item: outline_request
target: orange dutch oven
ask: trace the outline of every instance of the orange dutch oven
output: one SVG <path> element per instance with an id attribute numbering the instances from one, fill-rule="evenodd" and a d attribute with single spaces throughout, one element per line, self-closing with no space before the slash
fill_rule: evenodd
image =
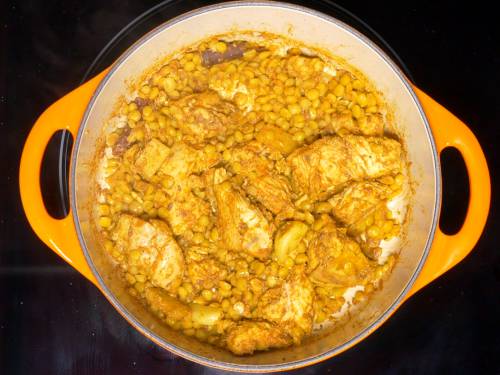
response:
<path id="1" fill-rule="evenodd" d="M 279 2 L 228 2 L 199 9 L 170 20 L 147 34 L 130 47 L 112 66 L 50 106 L 38 119 L 26 140 L 20 164 L 20 187 L 22 202 L 29 222 L 41 240 L 101 290 L 104 295 L 123 317 L 148 338 L 176 354 L 205 365 L 235 371 L 266 372 L 292 369 L 312 364 L 340 353 L 366 337 L 390 317 L 406 299 L 458 263 L 473 249 L 485 226 L 490 204 L 490 179 L 486 159 L 476 138 L 465 124 L 410 82 L 391 59 L 372 42 L 356 30 L 334 18 L 306 8 Z M 91 224 L 93 172 L 92 165 L 105 121 L 110 118 L 113 105 L 128 89 L 128 82 L 139 77 L 153 62 L 187 45 L 207 37 L 236 30 L 266 31 L 286 36 L 329 51 L 362 71 L 384 95 L 392 110 L 406 146 L 414 192 L 407 224 L 407 239 L 393 271 L 380 290 L 372 295 L 367 305 L 344 324 L 315 334 L 305 340 L 301 345 L 242 357 L 197 341 L 163 325 L 143 306 L 126 293 L 125 286 L 102 249 Z M 70 215 L 60 220 L 52 218 L 45 209 L 40 188 L 40 167 L 46 146 L 52 135 L 60 129 L 68 130 L 74 137 L 70 171 Z M 463 156 L 469 177 L 470 198 L 464 223 L 456 235 L 446 235 L 438 228 L 441 200 L 441 179 L 439 155 L 446 147 L 456 148 Z"/>

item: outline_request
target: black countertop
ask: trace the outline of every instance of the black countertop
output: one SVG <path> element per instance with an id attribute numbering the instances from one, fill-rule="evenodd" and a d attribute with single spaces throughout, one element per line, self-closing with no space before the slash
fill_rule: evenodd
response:
<path id="1" fill-rule="evenodd" d="M 22 0 L 14 2 L 3 1 L 0 7 L 0 73 L 0 130 L 2 145 L 0 152 L 1 189 L 0 218 L 0 374 L 155 374 L 222 373 L 178 358 L 152 344 L 120 317 L 98 290 L 44 245 L 30 229 L 21 207 L 17 183 L 19 159 L 24 140 L 37 117 L 50 104 L 79 85 L 97 55 L 117 33 L 139 15 L 157 3 L 145 0 L 60 0 Z M 447 1 L 400 2 L 396 5 L 382 2 L 338 1 L 340 5 L 357 15 L 381 35 L 404 61 L 416 84 L 468 124 L 480 141 L 489 160 L 493 183 L 493 203 L 486 230 L 473 252 L 462 262 L 407 301 L 380 329 L 348 351 L 323 363 L 298 371 L 303 373 L 362 374 L 404 374 L 471 373 L 500 374 L 500 250 L 496 240 L 500 229 L 495 185 L 500 166 L 496 150 L 499 145 L 500 110 L 500 34 L 495 10 L 479 3 Z M 445 154 L 443 166 L 444 187 L 443 226 L 450 229 L 457 228 L 463 215 L 467 193 L 465 173 L 455 153 Z M 171 14 L 207 3 L 202 1 L 177 1 L 170 9 Z M 115 43 L 124 45 L 133 42 L 134 31 Z M 49 179 L 55 180 L 55 161 L 51 159 L 53 167 L 48 169 Z M 48 200 L 57 202 L 58 192 L 53 188 Z M 310 6 L 322 7 L 319 1 L 313 1 Z"/>

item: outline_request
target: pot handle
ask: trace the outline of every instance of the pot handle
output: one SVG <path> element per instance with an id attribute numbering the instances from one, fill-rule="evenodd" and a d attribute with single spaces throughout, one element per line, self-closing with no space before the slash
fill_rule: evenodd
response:
<path id="1" fill-rule="evenodd" d="M 435 140 L 438 154 L 448 147 L 454 147 L 460 152 L 465 162 L 469 180 L 470 195 L 466 217 L 461 228 L 456 234 L 448 235 L 442 232 L 438 225 L 427 260 L 420 274 L 406 297 L 407 298 L 454 266 L 470 253 L 479 239 L 485 226 L 489 210 L 491 190 L 489 172 L 485 156 L 477 139 L 467 126 L 450 112 L 419 89 L 413 86 L 428 119 Z"/>
<path id="2" fill-rule="evenodd" d="M 97 286 L 97 282 L 88 265 L 80 246 L 71 213 L 63 219 L 56 219 L 49 215 L 43 201 L 40 185 L 40 177 L 41 165 L 47 144 L 55 132 L 59 130 L 66 130 L 70 132 L 75 140 L 85 110 L 96 88 L 107 72 L 107 69 L 101 73 L 65 96 L 47 108 L 37 120 L 27 138 L 23 150 L 20 163 L 19 182 L 21 199 L 26 216 L 33 229 L 40 239 L 61 257 Z"/>

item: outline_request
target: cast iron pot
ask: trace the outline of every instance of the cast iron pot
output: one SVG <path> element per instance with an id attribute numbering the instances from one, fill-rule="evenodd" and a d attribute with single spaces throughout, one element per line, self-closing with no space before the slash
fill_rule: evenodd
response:
<path id="1" fill-rule="evenodd" d="M 380 326 L 410 296 L 459 262 L 473 249 L 485 225 L 490 203 L 490 179 L 486 161 L 478 141 L 462 122 L 410 82 L 392 60 L 372 42 L 354 29 L 332 17 L 300 6 L 276 2 L 230 2 L 197 9 L 171 20 L 154 29 L 131 46 L 111 67 L 56 102 L 40 116 L 26 140 L 20 166 L 20 188 L 23 205 L 28 219 L 35 232 L 47 245 L 99 288 L 108 300 L 133 327 L 165 349 L 198 363 L 227 370 L 258 372 L 287 370 L 309 365 L 334 356 L 359 342 Z M 361 70 L 385 96 L 393 111 L 407 149 L 414 190 L 408 224 L 408 237 L 393 271 L 381 290 L 375 293 L 364 308 L 344 324 L 318 333 L 304 340 L 301 345 L 247 356 L 236 356 L 227 351 L 203 344 L 168 328 L 125 291 L 125 286 L 97 241 L 92 219 L 93 162 L 103 126 L 119 96 L 127 92 L 127 82 L 136 78 L 159 58 L 206 37 L 236 30 L 266 31 L 286 36 L 327 50 Z M 70 131 L 75 140 L 72 152 L 69 181 L 71 213 L 64 219 L 56 220 L 47 213 L 42 198 L 39 179 L 41 162 L 49 139 L 59 128 Z M 459 232 L 449 237 L 438 228 L 441 200 L 441 181 L 439 153 L 447 147 L 455 147 L 463 156 L 469 177 L 470 200 L 465 220 Z"/>

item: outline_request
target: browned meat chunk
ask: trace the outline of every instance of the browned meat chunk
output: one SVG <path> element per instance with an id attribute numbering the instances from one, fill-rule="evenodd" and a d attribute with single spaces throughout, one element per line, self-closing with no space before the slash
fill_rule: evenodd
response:
<path id="1" fill-rule="evenodd" d="M 121 132 L 117 140 L 113 146 L 112 148 L 112 152 L 114 156 L 119 156 L 123 155 L 128 148 L 129 147 L 129 143 L 127 139 L 130 133 L 131 128 L 127 127 L 121 131 Z"/>
<path id="2" fill-rule="evenodd" d="M 308 267 L 309 277 L 313 282 L 321 285 L 324 284 L 334 287 L 351 287 L 361 284 L 370 276 L 374 269 L 372 264 L 363 254 L 358 244 L 349 238 L 335 227 L 333 220 L 329 219 L 311 240 L 308 249 L 309 262 Z"/>
<path id="3" fill-rule="evenodd" d="M 289 182 L 285 177 L 278 175 L 267 175 L 259 178 L 248 178 L 243 185 L 243 187 L 247 193 L 258 201 L 268 210 L 275 214 L 280 214 L 280 217 L 292 217 L 294 209 L 291 200 L 291 190 Z"/>
<path id="4" fill-rule="evenodd" d="M 166 218 L 174 234 L 178 236 L 182 236 L 191 231 L 200 229 L 198 222 L 201 217 L 210 215 L 210 207 L 208 203 L 202 199 L 196 196 L 191 191 L 187 190 L 172 197 L 166 205 Z"/>
<path id="5" fill-rule="evenodd" d="M 402 154 L 400 143 L 392 139 L 380 137 L 367 137 L 351 135 L 343 137 L 329 137 L 323 138 L 307 146 L 301 148 L 292 153 L 287 159 L 292 171 L 292 182 L 294 187 L 302 193 L 307 195 L 312 199 L 320 199 L 338 191 L 351 181 L 357 181 L 369 178 L 377 178 L 387 174 L 395 173 L 401 170 Z"/>
<path id="6" fill-rule="evenodd" d="M 165 161 L 160 170 L 161 175 L 170 178 L 170 185 L 162 186 L 168 193 L 170 198 L 165 206 L 166 210 L 166 214 L 164 218 L 168 221 L 175 235 L 182 235 L 189 231 L 197 229 L 199 218 L 210 215 L 210 208 L 207 202 L 193 194 L 192 190 L 198 177 L 192 174 L 202 172 L 219 162 L 221 156 L 217 153 L 208 154 L 202 150 L 198 150 L 184 143 L 177 143 L 171 149 L 171 154 Z"/>
<path id="7" fill-rule="evenodd" d="M 184 272 L 185 267 L 183 254 L 181 249 L 173 237 L 168 225 L 159 220 L 151 220 L 148 222 L 133 216 L 123 213 L 120 217 L 113 235 L 116 246 L 124 256 L 121 266 L 127 270 L 131 267 L 136 267 L 139 272 L 147 276 L 153 285 L 163 288 L 169 291 L 174 290 L 180 285 Z"/>
<path id="8" fill-rule="evenodd" d="M 386 205 L 387 200 L 392 192 L 390 187 L 375 181 L 367 181 L 356 183 L 350 185 L 340 193 L 328 200 L 332 207 L 332 212 L 334 216 L 348 227 L 348 232 L 361 246 L 363 253 L 372 260 L 377 260 L 381 252 L 379 238 L 371 238 L 367 236 L 366 230 L 363 220 L 377 211 L 381 211 L 383 216 L 386 216 L 389 211 Z"/>
<path id="9" fill-rule="evenodd" d="M 148 142 L 142 150 L 140 150 L 136 158 L 135 165 L 136 170 L 144 179 L 148 180 L 153 177 L 170 154 L 170 149 L 162 143 L 156 139 L 152 139 L 152 140 Z"/>
<path id="10" fill-rule="evenodd" d="M 334 115 L 331 122 L 326 125 L 322 130 L 322 134 L 337 134 L 341 135 L 348 134 L 364 135 L 369 136 L 383 136 L 384 126 L 382 115 L 378 114 L 369 114 L 359 119 L 355 120 L 350 113 L 343 113 Z"/>
<path id="11" fill-rule="evenodd" d="M 274 323 L 281 327 L 292 336 L 294 342 L 299 343 L 302 337 L 312 331 L 313 318 L 314 314 L 313 310 L 314 294 L 313 286 L 303 270 L 298 267 L 291 271 L 290 275 L 284 283 L 279 287 L 270 289 L 263 294 L 255 312 L 257 316 Z"/>
<path id="12" fill-rule="evenodd" d="M 233 171 L 237 174 L 246 177 L 243 186 L 246 192 L 274 214 L 282 214 L 279 216 L 291 216 L 294 210 L 291 198 L 291 188 L 287 178 L 279 174 L 274 169 L 273 161 L 268 158 L 271 151 L 257 142 L 252 142 L 240 147 L 232 149 L 229 154 L 229 163 Z"/>
<path id="13" fill-rule="evenodd" d="M 191 310 L 189 306 L 170 296 L 163 290 L 159 288 L 147 288 L 145 292 L 145 297 L 147 302 L 155 313 L 164 315 L 166 320 L 172 322 L 182 321 L 182 320 L 191 318 Z"/>
<path id="14" fill-rule="evenodd" d="M 229 181 L 224 181 L 224 175 L 225 171 L 222 169 L 215 170 L 214 185 L 214 192 L 217 208 L 217 216 L 219 231 L 222 237 L 224 245 L 228 249 L 238 251 L 244 251 L 255 257 L 262 259 L 268 258 L 272 250 L 272 237 L 274 229 L 260 210 L 249 202 L 247 198 L 245 197 L 233 187 Z"/>
<path id="15" fill-rule="evenodd" d="M 209 289 L 216 287 L 218 283 L 226 278 L 227 274 L 227 270 L 224 265 L 219 262 L 208 255 L 202 254 L 192 250 L 187 253 L 186 261 L 187 265 L 187 273 L 191 282 L 196 290 Z"/>
<path id="16" fill-rule="evenodd" d="M 357 120 L 357 124 L 360 130 L 360 134 L 372 136 L 382 136 L 384 131 L 384 125 L 383 118 L 381 114 L 368 114 L 362 117 Z"/>
<path id="17" fill-rule="evenodd" d="M 193 143 L 198 143 L 217 136 L 221 134 L 226 134 L 238 124 L 240 123 L 239 118 L 240 114 L 232 103 L 224 100 L 215 91 L 205 91 L 207 92 L 193 94 L 182 98 L 171 104 L 170 111 L 177 127 L 190 137 Z"/>
<path id="18" fill-rule="evenodd" d="M 134 102 L 137 106 L 140 110 L 141 109 L 145 106 L 150 104 L 151 102 L 151 100 L 149 99 L 138 97 L 137 96 L 134 100 Z"/>
<path id="19" fill-rule="evenodd" d="M 291 336 L 280 328 L 268 322 L 264 322 L 244 321 L 234 326 L 229 329 L 226 338 L 227 346 L 229 350 L 238 355 L 247 355 L 252 354 L 256 351 L 289 346 L 293 343 Z"/>
<path id="20" fill-rule="evenodd" d="M 189 186 L 190 182 L 188 179 L 190 175 L 202 172 L 209 169 L 220 161 L 220 154 L 216 153 L 207 153 L 203 150 L 199 150 L 186 144 L 187 143 L 180 142 L 173 145 L 169 156 L 165 161 L 160 169 L 161 174 L 172 177 L 173 185 L 171 188 L 167 188 L 170 195 L 176 195 L 177 192 L 185 190 Z"/>
<path id="21" fill-rule="evenodd" d="M 354 225 L 370 213 L 378 206 L 385 203 L 391 192 L 390 187 L 375 181 L 365 181 L 351 184 L 340 193 L 331 198 L 328 202 L 333 206 L 332 213 L 337 219 L 348 226 Z"/>

